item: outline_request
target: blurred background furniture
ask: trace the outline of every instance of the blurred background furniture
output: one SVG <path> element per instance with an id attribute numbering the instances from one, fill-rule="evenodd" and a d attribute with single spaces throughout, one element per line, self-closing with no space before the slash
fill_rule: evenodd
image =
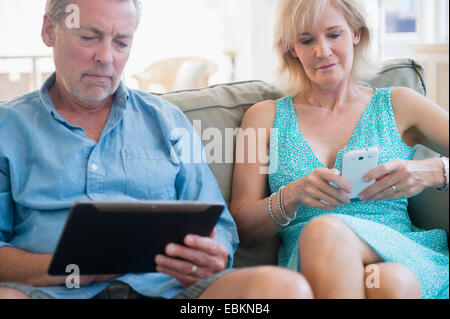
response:
<path id="1" fill-rule="evenodd" d="M 449 110 L 449 44 L 417 44 L 415 45 L 410 45 L 410 47 L 414 53 L 416 59 L 423 67 L 427 76 L 428 92 L 427 96 L 433 101 L 447 110 Z"/>
<path id="2" fill-rule="evenodd" d="M 208 86 L 209 77 L 214 73 L 217 72 L 218 67 L 215 63 L 207 59 L 199 57 L 175 57 L 158 61 L 152 64 L 141 73 L 132 76 L 138 81 L 139 89 L 143 91 L 152 91 L 167 92 L 186 89 L 202 88 Z"/>
<path id="3" fill-rule="evenodd" d="M 49 75 L 51 74 L 53 69 L 54 69 L 52 56 L 42 55 L 24 55 L 22 56 L 0 56 L 0 101 L 7 101 L 38 89 Z"/>
<path id="4" fill-rule="evenodd" d="M 0 101 L 6 101 L 18 96 L 19 96 L 31 91 L 30 89 L 33 87 L 33 75 L 30 73 L 0 73 Z"/>

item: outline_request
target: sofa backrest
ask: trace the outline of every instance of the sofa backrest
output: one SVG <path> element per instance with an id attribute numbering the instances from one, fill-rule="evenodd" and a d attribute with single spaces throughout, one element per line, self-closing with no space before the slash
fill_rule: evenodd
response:
<path id="1" fill-rule="evenodd" d="M 203 141 L 207 150 L 206 157 L 219 185 L 226 203 L 230 203 L 233 169 L 233 163 L 235 147 L 235 135 L 232 131 L 239 128 L 244 114 L 249 107 L 258 102 L 269 99 L 274 100 L 285 95 L 281 90 L 267 83 L 260 81 L 250 81 L 216 85 L 206 88 L 166 93 L 159 96 L 178 106 L 186 115 L 193 124 Z M 389 60 L 383 64 L 382 71 L 367 83 L 376 87 L 403 86 L 409 87 L 426 96 L 426 88 L 424 70 L 418 63 L 410 59 Z M 275 264 L 277 248 L 279 243 L 276 237 L 254 248 L 238 249 L 235 266 L 248 266 L 258 264 Z M 448 230 L 448 196 L 446 196 L 447 213 L 442 213 L 440 206 L 435 203 L 434 207 L 440 211 L 435 213 L 439 218 L 430 218 L 431 211 L 427 211 L 427 218 L 423 218 L 423 206 L 428 203 L 426 197 L 414 202 L 418 205 L 412 210 L 417 214 L 422 216 L 420 226 L 427 229 L 437 227 Z M 441 201 L 445 201 L 444 197 L 435 194 Z M 214 151 L 206 146 L 215 145 Z"/>
<path id="2" fill-rule="evenodd" d="M 274 87 L 264 82 L 258 81 L 251 81 L 217 85 L 203 89 L 173 92 L 161 96 L 179 107 L 186 115 L 197 130 L 201 137 L 205 146 L 206 156 L 211 169 L 216 177 L 226 203 L 229 204 L 231 197 L 231 186 L 232 180 L 235 144 L 235 134 L 233 138 L 233 130 L 240 127 L 242 117 L 249 107 L 261 101 L 271 99 L 277 99 L 283 96 L 282 92 Z M 212 142 L 216 146 L 222 146 L 221 149 L 214 149 L 220 154 L 215 154 L 207 151 Z M 214 137 L 214 132 L 211 128 L 218 129 L 218 133 Z"/>

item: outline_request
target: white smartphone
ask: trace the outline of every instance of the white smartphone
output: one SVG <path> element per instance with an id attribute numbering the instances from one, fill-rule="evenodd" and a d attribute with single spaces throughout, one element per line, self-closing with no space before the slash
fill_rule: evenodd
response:
<path id="1" fill-rule="evenodd" d="M 342 157 L 341 176 L 345 178 L 350 184 L 352 188 L 352 192 L 349 199 L 358 198 L 360 193 L 375 182 L 374 180 L 367 183 L 363 181 L 363 176 L 378 165 L 379 150 L 375 147 L 373 148 L 368 148 L 357 150 L 349 151 L 344 153 Z"/>

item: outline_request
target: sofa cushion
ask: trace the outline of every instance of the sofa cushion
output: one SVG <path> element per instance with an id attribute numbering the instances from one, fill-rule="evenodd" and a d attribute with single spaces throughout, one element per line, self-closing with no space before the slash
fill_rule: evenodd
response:
<path id="1" fill-rule="evenodd" d="M 274 86 L 261 81 L 243 82 L 217 85 L 206 88 L 167 93 L 159 95 L 176 105 L 183 111 L 196 128 L 206 146 L 215 138 L 222 138 L 221 156 L 206 154 L 207 160 L 217 180 L 226 203 L 230 203 L 233 169 L 233 158 L 235 143 L 235 138 L 227 138 L 226 130 L 232 130 L 240 127 L 242 118 L 246 110 L 254 104 L 263 100 L 280 98 L 284 95 L 282 91 Z M 424 95 L 426 94 L 426 88 L 424 70 L 418 63 L 410 59 L 389 60 L 384 64 L 381 72 L 367 83 L 375 87 L 404 86 L 409 87 Z M 412 219 L 418 227 L 428 229 L 437 227 L 448 230 L 448 195 L 429 190 L 410 200 L 409 208 Z M 239 247 L 235 256 L 235 267 L 239 267 L 277 263 L 277 253 L 280 242 L 278 236 L 251 247 Z M 432 201 L 440 200 L 432 206 L 428 206 Z M 423 148 L 419 153 L 423 155 L 427 153 Z M 210 137 L 218 132 L 220 136 Z M 217 157 L 223 160 L 217 161 Z M 212 160 L 216 156 L 216 161 Z"/>
<path id="2" fill-rule="evenodd" d="M 368 82 L 371 86 L 379 87 L 402 86 L 412 88 L 422 95 L 426 96 L 426 86 L 425 75 L 423 67 L 414 60 L 412 59 L 393 59 L 385 62 L 379 74 L 369 81 Z"/>
<path id="3" fill-rule="evenodd" d="M 240 127 L 243 115 L 249 107 L 261 101 L 271 99 L 276 99 L 283 96 L 282 91 L 262 81 L 250 81 L 246 82 L 241 82 L 217 85 L 207 88 L 181 91 L 164 94 L 159 95 L 166 99 L 179 107 L 186 115 L 197 130 L 203 141 L 206 150 L 211 143 L 223 146 L 219 151 L 220 155 L 205 151 L 206 159 L 217 180 L 226 203 L 229 204 L 231 196 L 231 189 L 233 170 L 235 143 L 235 135 L 233 136 L 233 130 Z"/>

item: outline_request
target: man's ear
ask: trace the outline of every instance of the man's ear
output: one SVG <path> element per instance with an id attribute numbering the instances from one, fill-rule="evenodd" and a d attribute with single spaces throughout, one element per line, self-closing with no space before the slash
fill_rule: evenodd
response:
<path id="1" fill-rule="evenodd" d="M 46 46 L 51 47 L 53 47 L 55 42 L 56 26 L 56 25 L 52 17 L 51 17 L 47 14 L 44 15 L 42 30 L 41 31 L 41 35 L 42 39 Z"/>

